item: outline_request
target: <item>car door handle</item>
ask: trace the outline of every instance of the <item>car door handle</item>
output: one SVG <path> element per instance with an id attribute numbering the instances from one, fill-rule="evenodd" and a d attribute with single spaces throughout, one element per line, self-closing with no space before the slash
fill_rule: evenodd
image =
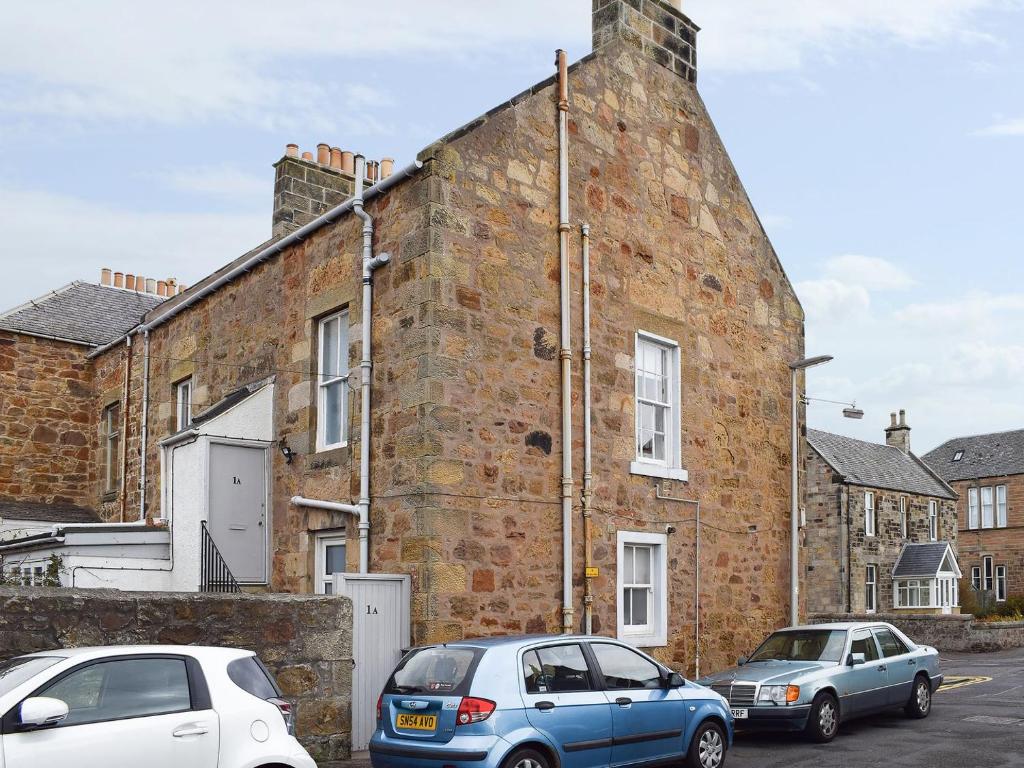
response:
<path id="1" fill-rule="evenodd" d="M 189 736 L 197 736 L 207 734 L 209 731 L 208 727 L 201 725 L 189 725 L 173 731 L 172 735 L 177 738 Z"/>
<path id="2" fill-rule="evenodd" d="M 549 711 L 555 708 L 555 704 L 550 701 L 539 701 L 535 703 L 535 708 L 541 711 Z"/>
<path id="3" fill-rule="evenodd" d="M 619 697 L 615 699 L 615 703 L 621 707 L 627 707 L 633 703 L 632 699 L 627 697 Z"/>
<path id="4" fill-rule="evenodd" d="M 908 660 L 908 665 L 913 666 L 917 665 L 916 664 L 916 660 L 912 659 Z"/>
<path id="5" fill-rule="evenodd" d="M 877 669 L 879 671 L 885 671 L 887 670 L 887 666 L 883 664 L 883 665 L 878 666 Z"/>

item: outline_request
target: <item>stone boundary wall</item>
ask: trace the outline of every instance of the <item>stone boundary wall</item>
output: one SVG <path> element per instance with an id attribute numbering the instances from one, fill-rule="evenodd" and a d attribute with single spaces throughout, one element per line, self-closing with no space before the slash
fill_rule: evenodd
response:
<path id="1" fill-rule="evenodd" d="M 973 616 L 968 614 L 959 615 L 837 614 L 820 614 L 809 617 L 810 624 L 840 621 L 884 621 L 897 627 L 917 643 L 933 646 L 941 651 L 970 652 L 989 652 L 1024 647 L 1024 622 L 983 622 L 975 620 Z"/>
<path id="2" fill-rule="evenodd" d="M 45 588 L 0 588 L 0 660 L 26 653 L 66 647 L 127 644 L 205 645 L 235 647 L 255 651 L 276 677 L 286 697 L 297 705 L 297 737 L 315 760 L 322 764 L 350 758 L 352 619 L 352 601 L 344 597 L 281 595 L 213 595 L 189 593 L 153 593 Z"/>

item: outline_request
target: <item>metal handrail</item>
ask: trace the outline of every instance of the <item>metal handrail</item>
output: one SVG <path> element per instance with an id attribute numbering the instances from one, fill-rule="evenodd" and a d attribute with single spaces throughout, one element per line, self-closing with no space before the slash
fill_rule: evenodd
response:
<path id="1" fill-rule="evenodd" d="M 239 584 L 231 572 L 210 532 L 206 521 L 202 521 L 201 568 L 200 591 L 206 593 L 240 593 Z"/>

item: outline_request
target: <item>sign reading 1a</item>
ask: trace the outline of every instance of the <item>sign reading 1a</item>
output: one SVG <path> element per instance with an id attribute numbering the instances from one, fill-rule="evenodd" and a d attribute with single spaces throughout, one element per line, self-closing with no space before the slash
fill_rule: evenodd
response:
<path id="1" fill-rule="evenodd" d="M 378 611 L 376 606 L 372 606 L 371 604 L 366 604 L 366 615 L 378 615 Z"/>

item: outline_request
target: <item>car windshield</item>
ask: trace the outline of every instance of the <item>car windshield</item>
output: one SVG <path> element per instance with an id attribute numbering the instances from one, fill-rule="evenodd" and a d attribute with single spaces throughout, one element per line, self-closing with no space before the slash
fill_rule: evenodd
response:
<path id="1" fill-rule="evenodd" d="M 40 672 L 52 666 L 60 661 L 61 657 L 19 657 L 0 662 L 0 696 L 5 695 Z"/>
<path id="2" fill-rule="evenodd" d="M 846 632 L 841 630 L 801 630 L 775 632 L 748 658 L 748 663 L 753 662 L 777 660 L 784 661 L 817 661 L 838 662 L 842 657 L 846 639 Z"/>
<path id="3" fill-rule="evenodd" d="M 411 694 L 464 695 L 472 676 L 472 671 L 481 652 L 477 649 L 438 646 L 413 651 L 402 660 L 383 691 L 388 694 Z"/>

